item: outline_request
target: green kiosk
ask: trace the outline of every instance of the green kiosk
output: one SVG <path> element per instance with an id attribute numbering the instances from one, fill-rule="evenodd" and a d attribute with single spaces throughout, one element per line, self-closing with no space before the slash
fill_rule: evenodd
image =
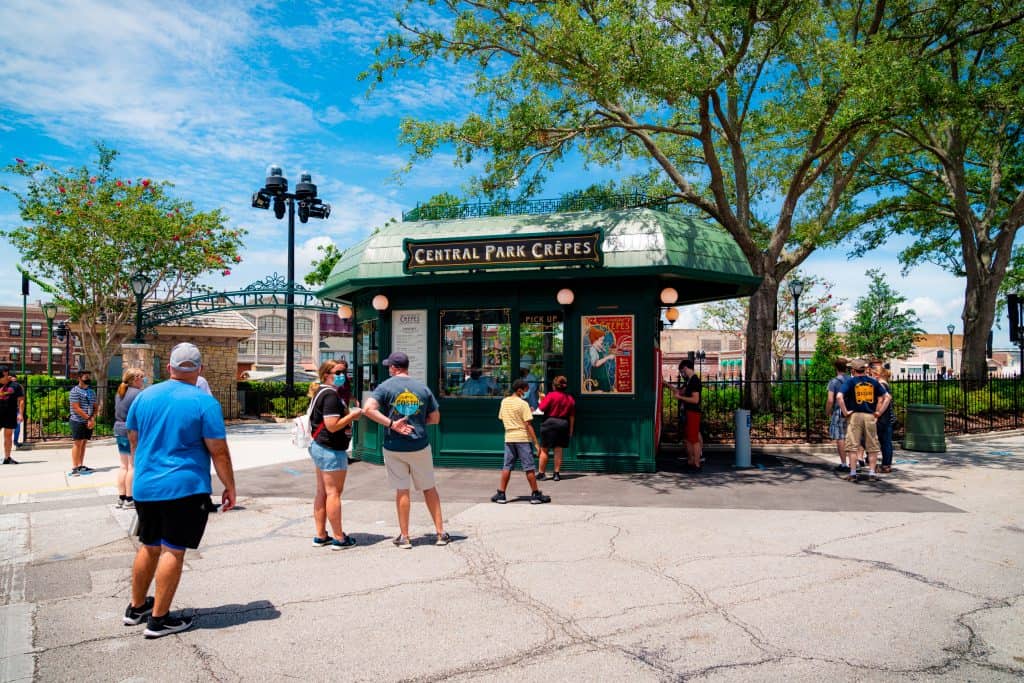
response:
<path id="1" fill-rule="evenodd" d="M 481 215 L 493 211 L 486 204 L 442 208 L 448 218 L 422 218 L 419 209 L 346 250 L 318 296 L 338 303 L 340 316 L 354 316 L 354 392 L 363 400 L 388 374 L 381 361 L 392 351 L 403 350 L 410 358 L 409 374 L 424 381 L 439 399 L 441 424 L 430 428 L 435 465 L 501 468 L 504 430 L 497 418 L 499 403 L 517 377 L 530 382 L 530 404 L 551 387 L 552 378 L 564 374 L 577 404 L 575 435 L 565 453 L 563 471 L 653 472 L 660 426 L 660 333 L 662 307 L 750 295 L 759 283 L 733 239 L 718 226 L 655 207 L 510 215 Z M 354 456 L 381 464 L 382 427 L 363 418 L 354 430 Z"/>

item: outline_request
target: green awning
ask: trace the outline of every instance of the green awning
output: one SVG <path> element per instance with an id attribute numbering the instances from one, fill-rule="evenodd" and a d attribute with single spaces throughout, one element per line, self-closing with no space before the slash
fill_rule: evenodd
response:
<path id="1" fill-rule="evenodd" d="M 698 281 L 712 286 L 701 289 L 703 300 L 750 295 L 760 283 L 733 239 L 720 227 L 712 223 L 660 210 L 642 208 L 636 209 L 573 212 L 542 215 L 499 216 L 448 220 L 393 223 L 345 251 L 317 296 L 331 300 L 347 300 L 356 292 L 369 288 L 412 286 L 438 282 L 450 283 L 511 280 L 535 277 L 540 267 L 533 265 L 489 270 L 485 268 L 440 270 L 428 273 L 406 273 L 403 267 L 406 255 L 403 243 L 406 239 L 454 240 L 494 238 L 544 234 L 565 235 L 601 231 L 602 264 L 596 267 L 565 265 L 544 266 L 544 273 L 567 275 L 580 278 L 637 276 L 656 277 L 668 284 L 672 281 Z"/>

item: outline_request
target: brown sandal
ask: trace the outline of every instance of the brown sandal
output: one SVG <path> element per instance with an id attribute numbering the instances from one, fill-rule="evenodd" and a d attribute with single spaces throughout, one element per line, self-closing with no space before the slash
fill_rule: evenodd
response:
<path id="1" fill-rule="evenodd" d="M 885 466 L 883 465 L 879 467 L 879 472 L 881 473 L 885 473 L 887 474 L 892 472 L 892 470 L 891 466 Z"/>

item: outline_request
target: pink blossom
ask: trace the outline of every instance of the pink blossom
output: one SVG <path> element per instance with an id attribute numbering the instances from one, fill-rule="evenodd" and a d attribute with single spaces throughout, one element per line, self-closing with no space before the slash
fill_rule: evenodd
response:
<path id="1" fill-rule="evenodd" d="M 150 180 L 148 179 L 143 179 L 141 182 L 142 186 L 144 187 L 148 187 L 150 184 Z"/>
<path id="2" fill-rule="evenodd" d="M 65 188 L 62 186 L 58 186 L 58 189 L 59 193 L 64 194 L 65 192 Z"/>
<path id="3" fill-rule="evenodd" d="M 94 203 L 90 200 L 86 202 L 86 205 L 91 207 L 93 204 Z"/>
<path id="4" fill-rule="evenodd" d="M 123 185 L 122 181 L 120 180 L 119 180 L 115 183 L 117 187 L 122 187 Z"/>
<path id="5" fill-rule="evenodd" d="M 95 176 L 91 176 L 89 180 L 90 183 L 94 184 L 97 182 L 97 178 Z"/>
<path id="6" fill-rule="evenodd" d="M 235 263 L 240 263 L 242 259 L 240 256 L 236 255 L 233 259 Z"/>
<path id="7" fill-rule="evenodd" d="M 222 271 L 223 276 L 227 276 L 231 274 L 231 270 L 230 269 L 226 269 Z"/>
<path id="8" fill-rule="evenodd" d="M 25 162 L 24 160 L 20 158 L 16 158 L 16 163 L 19 164 L 24 164 Z"/>

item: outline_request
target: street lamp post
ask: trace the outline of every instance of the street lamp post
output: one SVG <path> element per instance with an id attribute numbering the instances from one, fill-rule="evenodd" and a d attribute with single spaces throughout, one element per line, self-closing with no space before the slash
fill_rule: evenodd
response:
<path id="1" fill-rule="evenodd" d="M 134 344 L 143 344 L 144 340 L 142 333 L 142 301 L 150 282 L 149 278 L 144 273 L 136 272 L 132 277 L 130 283 L 131 288 L 136 298 L 136 302 L 137 306 Z"/>
<path id="2" fill-rule="evenodd" d="M 46 320 L 47 326 L 47 376 L 53 377 L 53 367 L 52 363 L 53 347 L 53 320 L 56 313 L 57 307 L 54 302 L 48 302 L 41 305 L 41 308 Z"/>
<path id="3" fill-rule="evenodd" d="M 794 303 L 794 321 L 795 369 L 795 379 L 799 381 L 800 375 L 800 351 L 799 342 L 800 338 L 799 325 L 799 298 L 802 293 L 804 285 L 801 280 L 794 278 L 789 282 L 789 287 Z"/>
<path id="4" fill-rule="evenodd" d="M 70 373 L 70 350 L 72 333 L 69 321 L 63 320 L 57 323 L 57 340 L 65 342 L 65 350 L 64 359 L 65 363 L 64 374 L 65 378 L 68 378 Z"/>
<path id="5" fill-rule="evenodd" d="M 949 336 L 949 353 L 948 366 L 947 370 L 949 374 L 953 374 L 954 349 L 953 342 L 953 338 L 955 327 L 953 323 L 947 325 L 947 329 Z"/>
<path id="6" fill-rule="evenodd" d="M 298 215 L 301 222 L 306 223 L 310 217 L 324 219 L 329 218 L 331 206 L 317 197 L 317 188 L 308 172 L 303 171 L 293 193 L 288 193 L 288 181 L 279 165 L 272 164 L 267 169 L 264 187 L 256 191 L 252 197 L 252 207 L 267 210 L 273 204 L 274 214 L 277 219 L 283 219 L 287 206 L 288 222 L 288 258 L 286 304 L 286 380 L 285 395 L 290 398 L 294 395 L 294 244 L 296 201 L 298 201 Z"/>

